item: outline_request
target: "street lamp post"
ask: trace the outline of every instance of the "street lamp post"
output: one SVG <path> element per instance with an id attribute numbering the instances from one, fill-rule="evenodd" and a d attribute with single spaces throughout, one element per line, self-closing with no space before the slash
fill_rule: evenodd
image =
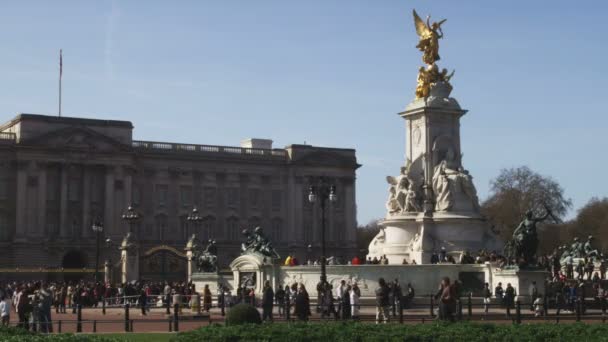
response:
<path id="1" fill-rule="evenodd" d="M 187 217 L 186 220 L 194 225 L 195 231 L 198 231 L 200 224 L 203 220 L 202 216 L 199 213 L 198 209 L 195 206 Z M 203 240 L 207 239 L 203 236 Z"/>
<path id="2" fill-rule="evenodd" d="M 129 206 L 126 211 L 122 216 L 122 220 L 124 220 L 129 226 L 129 232 L 134 234 L 133 230 L 133 226 L 140 220 L 142 216 L 131 206 Z"/>
<path id="3" fill-rule="evenodd" d="M 95 270 L 94 279 L 96 284 L 98 282 L 99 272 L 100 247 L 100 243 L 101 235 L 103 232 L 104 227 L 102 223 L 98 221 L 95 221 L 92 225 L 91 229 L 95 232 L 96 236 L 96 249 Z"/>
<path id="4" fill-rule="evenodd" d="M 336 189 L 335 185 L 329 185 L 322 181 L 320 186 L 311 185 L 309 188 L 309 194 L 308 199 L 310 203 L 314 203 L 320 200 L 321 216 L 321 275 L 320 280 L 322 284 L 327 283 L 326 268 L 326 259 L 325 230 L 326 230 L 325 213 L 326 201 L 333 202 L 337 201 Z"/>

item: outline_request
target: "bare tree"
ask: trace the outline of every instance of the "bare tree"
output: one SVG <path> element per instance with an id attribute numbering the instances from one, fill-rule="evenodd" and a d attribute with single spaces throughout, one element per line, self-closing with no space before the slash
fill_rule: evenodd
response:
<path id="1" fill-rule="evenodd" d="M 372 239 L 377 235 L 380 230 L 380 226 L 379 225 L 380 219 L 375 219 L 364 225 L 358 226 L 357 233 L 357 247 L 360 251 L 363 250 L 367 250 Z"/>
<path id="2" fill-rule="evenodd" d="M 572 201 L 565 197 L 563 188 L 552 178 L 538 174 L 526 166 L 501 170 L 500 174 L 491 182 L 491 192 L 489 197 L 482 205 L 482 212 L 489 220 L 501 237 L 506 240 L 510 239 L 514 230 L 525 214 L 527 210 L 533 210 L 537 216 L 544 214 L 545 206 L 552 210 L 552 223 L 558 223 L 572 206 Z"/>

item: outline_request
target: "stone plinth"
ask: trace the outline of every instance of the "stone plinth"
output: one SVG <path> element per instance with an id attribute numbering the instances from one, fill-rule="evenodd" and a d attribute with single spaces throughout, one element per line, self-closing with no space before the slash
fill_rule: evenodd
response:
<path id="1" fill-rule="evenodd" d="M 214 297 L 218 292 L 220 284 L 225 286 L 227 280 L 223 278 L 223 277 L 216 273 L 209 273 L 195 272 L 191 274 L 191 280 L 195 287 L 197 293 L 203 294 L 203 292 L 205 285 L 208 285 L 211 292 Z"/>
<path id="2" fill-rule="evenodd" d="M 529 288 L 532 282 L 536 282 L 536 285 L 539 295 L 545 294 L 545 281 L 548 276 L 550 276 L 550 272 L 543 270 L 536 270 L 528 269 L 530 270 L 515 268 L 508 268 L 504 269 L 496 269 L 493 274 L 492 283 L 492 288 L 495 288 L 500 281 L 504 290 L 509 282 L 513 288 L 514 286 L 517 296 L 521 303 L 530 303 L 532 300 L 529 294 Z"/>
<path id="3" fill-rule="evenodd" d="M 406 160 L 398 176 L 386 178 L 389 184 L 389 198 L 387 202 L 387 215 L 380 224 L 384 229 L 370 244 L 368 257 L 379 257 L 386 256 L 390 263 L 401 264 L 404 259 L 409 263 L 415 260 L 418 264 L 429 263 L 433 252 L 438 253 L 443 248 L 457 260 L 464 251 L 475 252 L 480 249 L 501 250 L 502 244 L 497 235 L 492 232 L 488 224 L 479 212 L 479 202 L 472 176 L 463 166 L 460 136 L 460 119 L 467 111 L 461 108 L 457 101 L 449 96 L 449 88 L 444 84 L 438 84 L 431 88 L 430 97 L 413 100 L 400 115 L 405 120 L 406 132 Z"/>

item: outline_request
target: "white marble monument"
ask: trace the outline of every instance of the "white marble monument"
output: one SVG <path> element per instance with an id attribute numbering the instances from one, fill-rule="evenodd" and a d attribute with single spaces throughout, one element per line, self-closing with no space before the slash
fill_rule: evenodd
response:
<path id="1" fill-rule="evenodd" d="M 406 160 L 398 177 L 386 177 L 390 186 L 386 218 L 381 222 L 382 230 L 369 245 L 369 258 L 386 256 L 391 264 L 400 264 L 405 260 L 418 263 L 429 263 L 433 252 L 438 252 L 442 247 L 457 258 L 459 254 L 467 250 L 474 252 L 480 249 L 498 250 L 502 245 L 479 212 L 479 199 L 470 173 L 463 166 L 460 138 L 460 119 L 466 112 L 450 94 L 452 89 L 450 82 L 453 73 L 448 75 L 447 69 L 440 70 L 435 63 L 439 58 L 438 51 L 439 28 L 420 21 L 419 17 L 414 14 L 416 29 L 420 37 L 419 49 L 424 52 L 423 60 L 427 65 L 419 69 L 416 97 L 400 115 L 406 122 Z"/>

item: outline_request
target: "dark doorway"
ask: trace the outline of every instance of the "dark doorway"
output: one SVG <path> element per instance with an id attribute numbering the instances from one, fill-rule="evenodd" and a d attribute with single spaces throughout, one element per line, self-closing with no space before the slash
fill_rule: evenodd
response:
<path id="1" fill-rule="evenodd" d="M 62 262 L 62 267 L 68 271 L 62 275 L 65 281 L 72 282 L 78 281 L 84 278 L 86 274 L 83 272 L 79 272 L 76 270 L 80 270 L 86 267 L 86 256 L 83 252 L 76 250 L 71 250 L 64 255 Z"/>
<path id="2" fill-rule="evenodd" d="M 81 251 L 73 250 L 68 252 L 64 255 L 62 263 L 62 267 L 66 269 L 80 269 L 86 267 L 86 256 Z"/>

